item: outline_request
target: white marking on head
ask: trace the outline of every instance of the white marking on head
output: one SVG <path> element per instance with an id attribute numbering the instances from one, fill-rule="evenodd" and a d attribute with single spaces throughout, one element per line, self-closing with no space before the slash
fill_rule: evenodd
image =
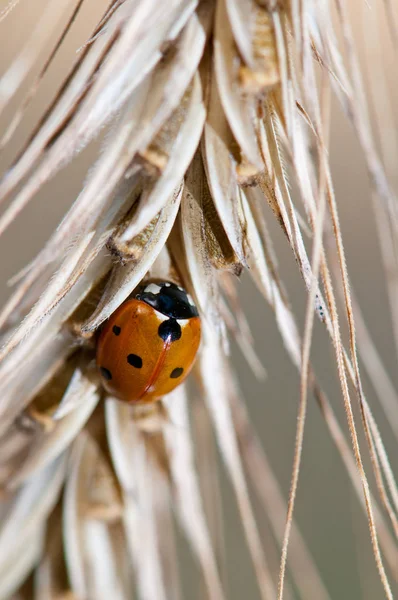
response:
<path id="1" fill-rule="evenodd" d="M 166 287 L 170 287 L 171 285 L 171 283 L 167 282 L 166 281 L 163 285 Z"/>
<path id="2" fill-rule="evenodd" d="M 170 319 L 170 317 L 159 312 L 155 309 L 156 313 L 156 316 L 159 323 L 161 323 L 165 321 Z"/>
<path id="3" fill-rule="evenodd" d="M 184 328 L 187 324 L 189 321 L 189 319 L 177 319 L 177 323 L 179 324 L 181 328 Z"/>
<path id="4" fill-rule="evenodd" d="M 178 286 L 177 286 L 180 291 L 184 291 L 184 289 L 182 287 Z"/>
<path id="5" fill-rule="evenodd" d="M 156 295 L 161 291 L 161 287 L 156 284 L 152 283 L 145 287 L 144 292 L 148 293 L 152 293 Z"/>
<path id="6" fill-rule="evenodd" d="M 196 308 L 196 306 L 191 296 L 189 295 L 191 294 L 187 294 L 187 296 L 189 303 L 192 307 Z"/>

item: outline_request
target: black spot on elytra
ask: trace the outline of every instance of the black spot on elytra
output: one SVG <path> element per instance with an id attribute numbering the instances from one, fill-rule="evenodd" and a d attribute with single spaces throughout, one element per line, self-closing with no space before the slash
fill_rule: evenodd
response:
<path id="1" fill-rule="evenodd" d="M 169 319 L 162 322 L 158 329 L 158 334 L 163 341 L 169 341 L 173 342 L 180 339 L 182 333 L 181 331 L 181 327 L 178 322 L 174 319 Z"/>
<path id="2" fill-rule="evenodd" d="M 100 372 L 103 378 L 109 381 L 110 380 L 112 379 L 112 375 L 110 371 L 106 368 L 102 367 L 100 367 Z"/>
<path id="3" fill-rule="evenodd" d="M 132 366 L 139 369 L 142 367 L 143 362 L 141 357 L 135 354 L 129 354 L 127 357 L 127 362 Z"/>
<path id="4" fill-rule="evenodd" d="M 184 370 L 183 368 L 179 367 L 174 369 L 173 370 L 170 375 L 170 378 L 179 378 L 182 374 Z"/>
<path id="5" fill-rule="evenodd" d="M 121 328 L 119 326 L 115 325 L 114 325 L 112 329 L 113 333 L 118 337 L 121 332 Z"/>

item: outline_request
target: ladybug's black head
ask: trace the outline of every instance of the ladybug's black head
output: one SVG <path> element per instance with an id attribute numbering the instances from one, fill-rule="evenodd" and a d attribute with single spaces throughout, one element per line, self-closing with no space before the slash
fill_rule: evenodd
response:
<path id="1" fill-rule="evenodd" d="M 146 285 L 141 292 L 137 294 L 136 298 L 148 304 L 161 313 L 169 317 L 177 319 L 187 319 L 198 316 L 198 311 L 190 295 L 182 288 L 171 282 L 162 282 L 158 283 L 151 283 Z"/>

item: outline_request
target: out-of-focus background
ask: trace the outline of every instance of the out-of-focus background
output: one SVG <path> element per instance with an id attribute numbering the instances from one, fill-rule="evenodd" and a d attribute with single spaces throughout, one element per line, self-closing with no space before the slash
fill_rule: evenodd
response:
<path id="1" fill-rule="evenodd" d="M 383 597 L 374 562 L 365 518 L 315 402 L 310 397 L 309 401 L 302 467 L 295 514 L 332 599 L 375 600 Z M 330 152 L 336 195 L 344 238 L 351 284 L 359 299 L 367 324 L 392 379 L 397 384 L 396 358 L 383 271 L 368 178 L 361 149 L 338 104 L 334 101 Z M 239 351 L 233 346 L 233 360 L 243 392 L 270 462 L 286 498 L 289 490 L 299 392 L 299 378 L 284 349 L 272 313 L 244 274 L 240 284 L 241 298 L 253 331 L 256 350 L 267 371 L 267 379 L 257 382 Z M 6 281 L 33 258 L 76 197 L 87 170 L 92 162 L 95 148 L 91 146 L 49 183 L 0 240 L 0 299 L 2 304 L 11 292 Z M 26 137 L 32 123 L 67 71 L 73 54 L 86 40 L 107 4 L 107 0 L 87 0 L 58 59 L 46 75 L 43 87 L 35 99 L 19 130 L 17 141 L 0 156 L 2 170 L 9 163 Z M 229 592 L 230 599 L 257 598 L 256 586 L 233 495 L 226 478 L 222 475 Z M 353 19 L 363 62 L 371 60 L 392 75 L 389 84 L 394 106 L 398 88 L 393 80 L 396 71 L 384 16 L 380 20 L 380 39 L 366 34 L 366 19 L 375 20 L 375 12 L 383 13 L 381 6 L 359 9 L 359 2 L 350 2 L 350 10 L 366 17 Z M 23 41 L 38 21 L 44 0 L 22 1 L 1 25 L 0 67 L 2 74 L 21 48 Z M 316 322 L 312 350 L 312 357 L 320 380 L 347 433 L 333 350 L 323 328 Z M 272 233 L 281 273 L 302 328 L 306 303 L 304 286 L 289 247 L 271 212 L 267 211 L 268 223 Z M 378 420 L 395 472 L 398 467 L 391 430 L 377 402 L 372 388 L 364 375 L 366 394 Z M 259 521 L 266 548 L 270 529 L 259 511 Z M 375 70 L 373 79 L 367 82 L 370 88 L 382 85 Z M 270 554 L 269 558 L 273 569 L 278 570 L 278 555 Z M 12 115 L 11 106 L 0 128 L 4 129 Z M 398 185 L 396 173 L 391 172 L 392 183 Z M 38 69 L 33 66 L 31 76 L 32 81 Z M 395 135 L 395 131 L 385 130 L 387 136 Z M 342 330 L 346 334 L 346 323 L 342 320 Z M 363 443 L 363 454 L 367 458 L 367 450 Z M 188 577 L 192 565 L 187 561 Z"/>

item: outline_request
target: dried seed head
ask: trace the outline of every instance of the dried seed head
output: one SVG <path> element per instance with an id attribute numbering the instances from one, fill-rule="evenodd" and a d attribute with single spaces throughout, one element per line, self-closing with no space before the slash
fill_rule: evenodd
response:
<path id="1" fill-rule="evenodd" d="M 395 569 L 398 559 L 381 511 L 374 512 L 352 415 L 349 377 L 359 401 L 380 498 L 396 532 L 398 495 L 378 429 L 363 392 L 356 353 L 358 347 L 344 253 L 328 157 L 329 89 L 332 85 L 356 128 L 388 228 L 388 247 L 396 247 L 396 203 L 372 142 L 345 7 L 339 4 L 338 36 L 328 3 L 263 0 L 173 0 L 113 1 L 77 55 L 73 48 L 66 78 L 53 93 L 0 182 L 0 201 L 8 202 L 0 218 L 0 235 L 44 186 L 106 127 L 101 149 L 73 206 L 41 252 L 17 278 L 14 293 L 0 315 L 0 463 L 0 488 L 4 495 L 0 509 L 0 598 L 10 597 L 34 568 L 36 580 L 20 590 L 20 597 L 64 598 L 157 598 L 180 597 L 173 532 L 172 508 L 200 563 L 210 600 L 224 600 L 212 528 L 208 526 L 208 489 L 218 487 L 214 472 L 211 486 L 199 484 L 185 385 L 154 406 L 126 407 L 105 396 L 94 367 L 96 331 L 145 278 L 182 282 L 196 301 L 203 319 L 203 341 L 195 371 L 196 392 L 203 413 L 215 429 L 219 448 L 237 500 L 262 599 L 276 598 L 275 585 L 256 525 L 245 475 L 249 476 L 267 509 L 276 540 L 286 511 L 266 463 L 249 422 L 228 358 L 229 336 L 234 337 L 257 376 L 265 373 L 252 347 L 252 337 L 234 285 L 245 268 L 273 312 L 287 353 L 301 375 L 301 398 L 292 485 L 279 579 L 278 600 L 282 600 L 287 551 L 301 455 L 307 388 L 311 388 L 358 491 L 355 466 L 309 359 L 314 310 L 333 343 L 356 463 L 361 481 L 376 562 L 386 596 L 392 598 L 379 547 L 378 532 L 386 561 Z M 24 49 L 3 76 L 0 86 L 0 115 L 15 102 L 15 113 L 0 140 L 0 148 L 5 151 L 35 96 L 68 39 L 72 24 L 83 15 L 81 1 L 67 18 L 64 3 L 48 3 L 25 42 Z M 267 204 L 283 229 L 310 297 L 303 340 L 278 270 L 266 221 L 271 213 L 262 210 Z M 291 577 L 301 596 L 313 600 L 329 600 L 329 596 L 297 531 L 291 559 Z M 349 352 L 342 343 L 334 292 L 341 280 L 349 328 Z M 332 283 L 329 268 L 335 257 L 323 240 L 326 202 L 340 269 Z M 351 72 L 346 74 L 336 39 L 346 42 Z M 207 457 L 210 431 L 194 439 L 197 448 Z M 31 71 L 38 74 L 19 104 L 18 98 Z M 370 368 L 375 389 L 385 391 Z M 298 193 L 291 193 L 289 178 L 294 178 Z M 311 259 L 307 252 L 308 243 L 314 244 Z"/>

